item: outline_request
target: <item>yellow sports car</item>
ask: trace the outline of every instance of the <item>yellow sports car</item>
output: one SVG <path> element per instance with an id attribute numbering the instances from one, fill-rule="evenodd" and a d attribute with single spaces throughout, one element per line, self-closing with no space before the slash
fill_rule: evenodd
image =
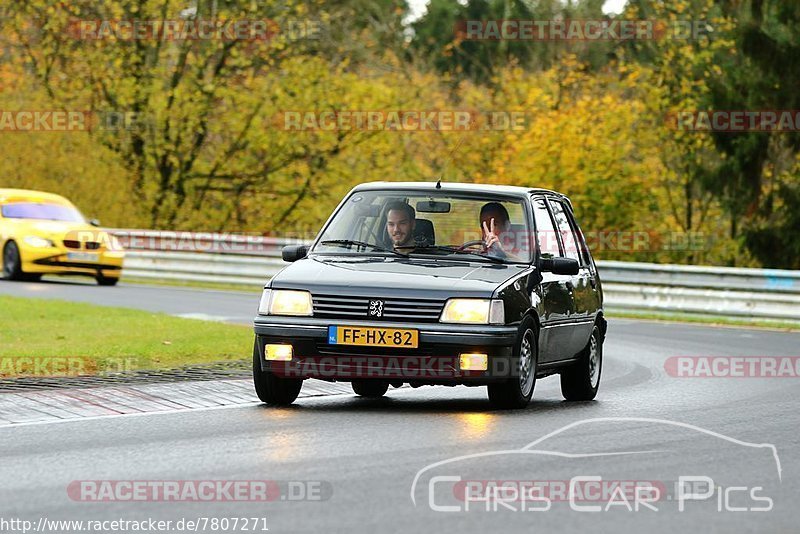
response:
<path id="1" fill-rule="evenodd" d="M 95 221 L 87 221 L 77 208 L 68 200 L 56 194 L 20 189 L 0 189 L 0 249 L 2 253 L 2 278 L 9 280 L 39 280 L 43 274 L 76 275 L 86 275 L 94 277 L 100 285 L 113 286 L 119 281 L 125 252 L 116 237 L 96 227 L 99 223 Z"/>

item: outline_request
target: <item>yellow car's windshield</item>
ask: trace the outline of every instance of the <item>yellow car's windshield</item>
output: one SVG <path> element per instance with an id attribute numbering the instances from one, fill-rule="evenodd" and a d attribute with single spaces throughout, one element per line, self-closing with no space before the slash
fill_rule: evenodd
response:
<path id="1" fill-rule="evenodd" d="M 85 222 L 84 218 L 78 210 L 70 206 L 49 203 L 27 202 L 16 202 L 7 204 L 0 207 L 0 212 L 4 218 L 15 219 L 26 219 L 77 222 Z"/>

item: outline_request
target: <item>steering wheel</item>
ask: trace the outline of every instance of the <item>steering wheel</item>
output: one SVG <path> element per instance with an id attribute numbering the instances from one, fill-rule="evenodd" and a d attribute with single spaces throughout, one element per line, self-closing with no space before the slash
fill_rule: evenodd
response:
<path id="1" fill-rule="evenodd" d="M 459 246 L 457 250 L 462 251 L 468 248 L 480 245 L 481 246 L 485 245 L 483 240 L 472 240 L 466 242 L 460 246 Z"/>

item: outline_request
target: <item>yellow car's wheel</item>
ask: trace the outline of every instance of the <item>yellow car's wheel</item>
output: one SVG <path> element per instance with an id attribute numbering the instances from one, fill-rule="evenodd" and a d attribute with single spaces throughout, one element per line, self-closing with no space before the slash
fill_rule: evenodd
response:
<path id="1" fill-rule="evenodd" d="M 13 241 L 8 241 L 3 250 L 3 278 L 7 280 L 16 280 L 20 279 L 22 275 L 20 258 L 18 249 L 16 245 Z"/>
<path id="2" fill-rule="evenodd" d="M 103 286 L 112 286 L 116 285 L 120 278 L 110 277 L 106 277 L 102 275 L 98 275 L 96 278 L 98 285 Z"/>
<path id="3" fill-rule="evenodd" d="M 8 241 L 3 250 L 3 267 L 2 271 L 4 279 L 9 280 L 38 281 L 41 278 L 42 274 L 23 273 L 21 266 L 21 260 L 18 247 L 14 241 Z"/>
<path id="4" fill-rule="evenodd" d="M 15 242 L 11 241 L 6 243 L 3 252 L 3 278 L 7 280 L 22 280 L 24 275 L 21 268 L 21 260 L 18 247 Z"/>

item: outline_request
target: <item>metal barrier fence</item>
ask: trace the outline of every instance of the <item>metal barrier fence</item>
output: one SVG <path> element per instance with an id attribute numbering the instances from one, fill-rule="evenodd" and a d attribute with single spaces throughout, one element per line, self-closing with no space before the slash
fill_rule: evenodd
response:
<path id="1" fill-rule="evenodd" d="M 800 320 L 800 271 L 658 264 L 611 261 L 598 261 L 607 309 L 640 312 L 670 312 L 796 321 Z M 286 264 L 280 259 L 283 245 L 306 242 L 300 239 L 281 239 L 251 235 L 220 234 L 111 229 L 127 249 L 123 276 L 150 279 L 210 282 L 259 287 Z"/>

